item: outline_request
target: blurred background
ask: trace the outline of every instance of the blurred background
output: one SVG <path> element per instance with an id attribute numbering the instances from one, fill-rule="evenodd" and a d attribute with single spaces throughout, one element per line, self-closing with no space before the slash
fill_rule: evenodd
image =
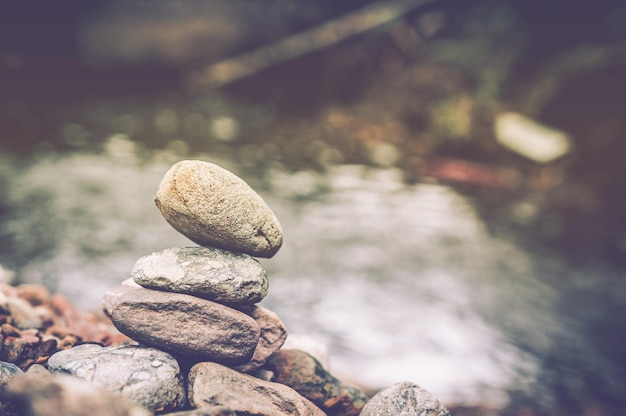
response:
<path id="1" fill-rule="evenodd" d="M 626 415 L 626 162 L 626 3 L 616 0 L 590 2 L 519 0 L 318 0 L 305 2 L 274 0 L 60 1 L 23 1 L 4 6 L 0 14 L 0 265 L 16 273 L 16 282 L 38 282 L 67 295 L 84 310 L 97 309 L 103 292 L 127 278 L 137 258 L 166 247 L 192 245 L 162 219 L 152 200 L 164 172 L 179 159 L 200 159 L 219 164 L 241 176 L 264 197 L 283 225 L 286 242 L 274 258 L 261 260 L 270 277 L 270 292 L 262 304 L 278 313 L 291 333 L 308 334 L 328 345 L 333 374 L 374 390 L 408 379 L 419 384 L 452 408 L 455 415 Z"/>

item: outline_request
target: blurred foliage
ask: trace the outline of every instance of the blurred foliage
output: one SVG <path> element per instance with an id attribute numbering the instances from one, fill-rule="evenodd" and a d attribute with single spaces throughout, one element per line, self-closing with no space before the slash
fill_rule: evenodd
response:
<path id="1" fill-rule="evenodd" d="M 136 142 L 136 151 L 145 157 L 162 148 L 186 157 L 200 152 L 233 158 L 239 165 L 262 174 L 272 165 L 292 170 L 323 169 L 336 163 L 357 163 L 401 168 L 407 181 L 442 181 L 472 195 L 493 230 L 510 231 L 565 250 L 575 258 L 608 257 L 614 260 L 626 260 L 626 190 L 622 180 L 625 121 L 621 113 L 626 104 L 626 7 L 618 0 L 576 3 L 559 0 L 546 4 L 538 0 L 440 0 L 387 25 L 267 69 L 216 90 L 185 83 L 189 74 L 204 66 L 320 25 L 374 1 L 317 1 L 301 5 L 285 0 L 252 3 L 244 1 L 96 2 L 89 4 L 66 0 L 34 9 L 14 4 L 1 15 L 0 84 L 1 145 L 7 151 L 25 156 L 53 151 L 100 151 L 115 136 Z M 537 165 L 503 149 L 494 139 L 493 120 L 500 111 L 520 112 L 572 135 L 575 151 L 550 165 Z"/>

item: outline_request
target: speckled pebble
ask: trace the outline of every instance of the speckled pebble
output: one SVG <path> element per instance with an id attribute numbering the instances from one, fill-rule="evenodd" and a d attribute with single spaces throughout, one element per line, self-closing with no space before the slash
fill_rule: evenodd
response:
<path id="1" fill-rule="evenodd" d="M 183 379 L 178 362 L 168 353 L 152 348 L 132 346 L 102 347 L 96 344 L 84 344 L 65 351 L 61 351 L 51 356 L 48 361 L 48 367 L 53 372 L 67 372 L 111 392 L 117 392 L 127 399 L 143 406 L 153 411 L 175 410 L 181 408 L 185 402 L 185 393 L 183 383 Z"/>
<path id="2" fill-rule="evenodd" d="M 136 263 L 131 274 L 134 281 L 141 286 L 148 288 L 173 292 L 191 294 L 222 303 L 239 303 L 252 304 L 260 302 L 267 294 L 269 284 L 265 270 L 257 260 L 248 255 L 207 247 L 188 247 L 184 248 L 169 248 L 140 258 Z"/>

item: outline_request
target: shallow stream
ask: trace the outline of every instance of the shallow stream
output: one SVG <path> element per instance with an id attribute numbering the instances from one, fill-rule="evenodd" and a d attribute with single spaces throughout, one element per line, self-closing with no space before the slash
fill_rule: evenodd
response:
<path id="1" fill-rule="evenodd" d="M 616 271 L 596 265 L 575 269 L 546 253 L 532 253 L 508 239 L 491 235 L 469 200 L 448 187 L 434 184 L 405 185 L 398 170 L 341 164 L 323 173 L 307 171 L 292 173 L 275 166 L 256 176 L 227 160 L 201 154 L 185 157 L 212 161 L 240 175 L 262 195 L 282 223 L 285 235 L 283 247 L 273 259 L 261 259 L 270 277 L 270 292 L 262 304 L 278 313 L 291 333 L 309 335 L 328 345 L 332 371 L 339 376 L 375 389 L 406 380 L 417 382 L 448 404 L 490 404 L 500 408 L 507 402 L 507 392 L 516 391 L 548 407 L 562 394 L 574 397 L 580 392 L 615 402 L 623 391 L 624 364 L 620 338 L 626 286 L 616 284 Z M 4 155 L 0 170 L 3 243 L 0 247 L 0 263 L 17 269 L 21 281 L 42 282 L 52 290 L 66 294 L 83 309 L 98 309 L 103 292 L 127 278 L 137 258 L 168 247 L 193 245 L 165 222 L 152 200 L 163 173 L 181 157 L 163 150 L 140 158 L 131 142 L 113 139 L 102 152 L 33 157 L 25 163 Z"/>

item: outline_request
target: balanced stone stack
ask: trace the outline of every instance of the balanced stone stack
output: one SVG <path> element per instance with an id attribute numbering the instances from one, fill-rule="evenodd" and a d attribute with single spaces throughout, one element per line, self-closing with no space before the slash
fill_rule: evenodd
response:
<path id="1" fill-rule="evenodd" d="M 267 295 L 269 284 L 265 269 L 254 257 L 270 258 L 280 249 L 283 239 L 282 229 L 276 217 L 260 196 L 238 177 L 214 164 L 198 161 L 183 161 L 174 165 L 165 175 L 157 191 L 155 201 L 163 216 L 174 228 L 199 245 L 195 247 L 170 248 L 139 258 L 131 274 L 132 280 L 107 293 L 103 301 L 104 309 L 119 330 L 142 345 L 170 353 L 185 368 L 189 368 L 187 391 L 188 405 L 195 408 L 223 406 L 233 411 L 255 414 L 325 414 L 308 399 L 283 383 L 267 381 L 280 373 L 261 368 L 268 359 L 282 347 L 287 335 L 286 328 L 276 314 L 257 304 Z M 335 387 L 318 386 L 332 391 L 311 398 L 322 408 L 335 414 L 357 415 L 368 399 L 362 391 L 345 385 L 324 371 L 324 382 Z M 171 395 L 170 403 L 160 403 L 163 410 L 184 405 L 177 395 Z"/>
<path id="2" fill-rule="evenodd" d="M 427 416 L 449 416 L 447 409 L 426 391 L 411 383 L 398 384 L 378 394 L 370 402 L 362 390 L 345 384 L 333 376 L 312 356 L 302 351 L 281 349 L 287 335 L 285 327 L 276 314 L 257 304 L 267 295 L 269 285 L 265 270 L 254 257 L 272 258 L 282 245 L 283 234 L 278 220 L 259 195 L 238 177 L 214 164 L 198 161 L 181 161 L 165 174 L 154 200 L 166 220 L 177 230 L 199 245 L 194 247 L 169 248 L 140 258 L 131 273 L 131 278 L 105 294 L 102 307 L 119 331 L 131 338 L 136 344 L 103 347 L 97 344 L 83 344 L 52 355 L 43 368 L 30 367 L 29 372 L 69 373 L 104 391 L 102 398 L 113 392 L 129 402 L 128 408 L 123 401 L 116 402 L 114 411 L 89 414 L 138 414 L 176 412 L 181 415 L 329 415 L 338 416 L 416 414 Z M 49 390 L 62 391 L 68 388 L 63 378 L 45 378 L 43 382 L 31 377 L 8 386 L 9 396 L 21 403 L 31 403 L 27 414 L 85 414 L 80 409 L 73 413 L 76 401 L 51 407 L 45 399 Z M 8 366 L 5 373 L 11 377 L 18 371 Z M 89 391 L 85 397 L 98 396 L 97 392 Z"/>
<path id="3" fill-rule="evenodd" d="M 131 273 L 132 281 L 138 285 L 135 289 L 126 286 L 105 296 L 105 310 L 120 331 L 143 344 L 164 349 L 187 361 L 208 361 L 227 365 L 241 371 L 251 371 L 261 366 L 270 355 L 281 347 L 286 337 L 286 329 L 276 314 L 256 304 L 264 298 L 268 291 L 268 280 L 264 268 L 251 256 L 272 257 L 282 245 L 282 231 L 277 219 L 259 195 L 237 176 L 213 164 L 199 161 L 182 161 L 173 166 L 166 174 L 158 189 L 155 201 L 166 220 L 181 233 L 200 245 L 200 247 L 171 248 L 140 258 Z"/>

